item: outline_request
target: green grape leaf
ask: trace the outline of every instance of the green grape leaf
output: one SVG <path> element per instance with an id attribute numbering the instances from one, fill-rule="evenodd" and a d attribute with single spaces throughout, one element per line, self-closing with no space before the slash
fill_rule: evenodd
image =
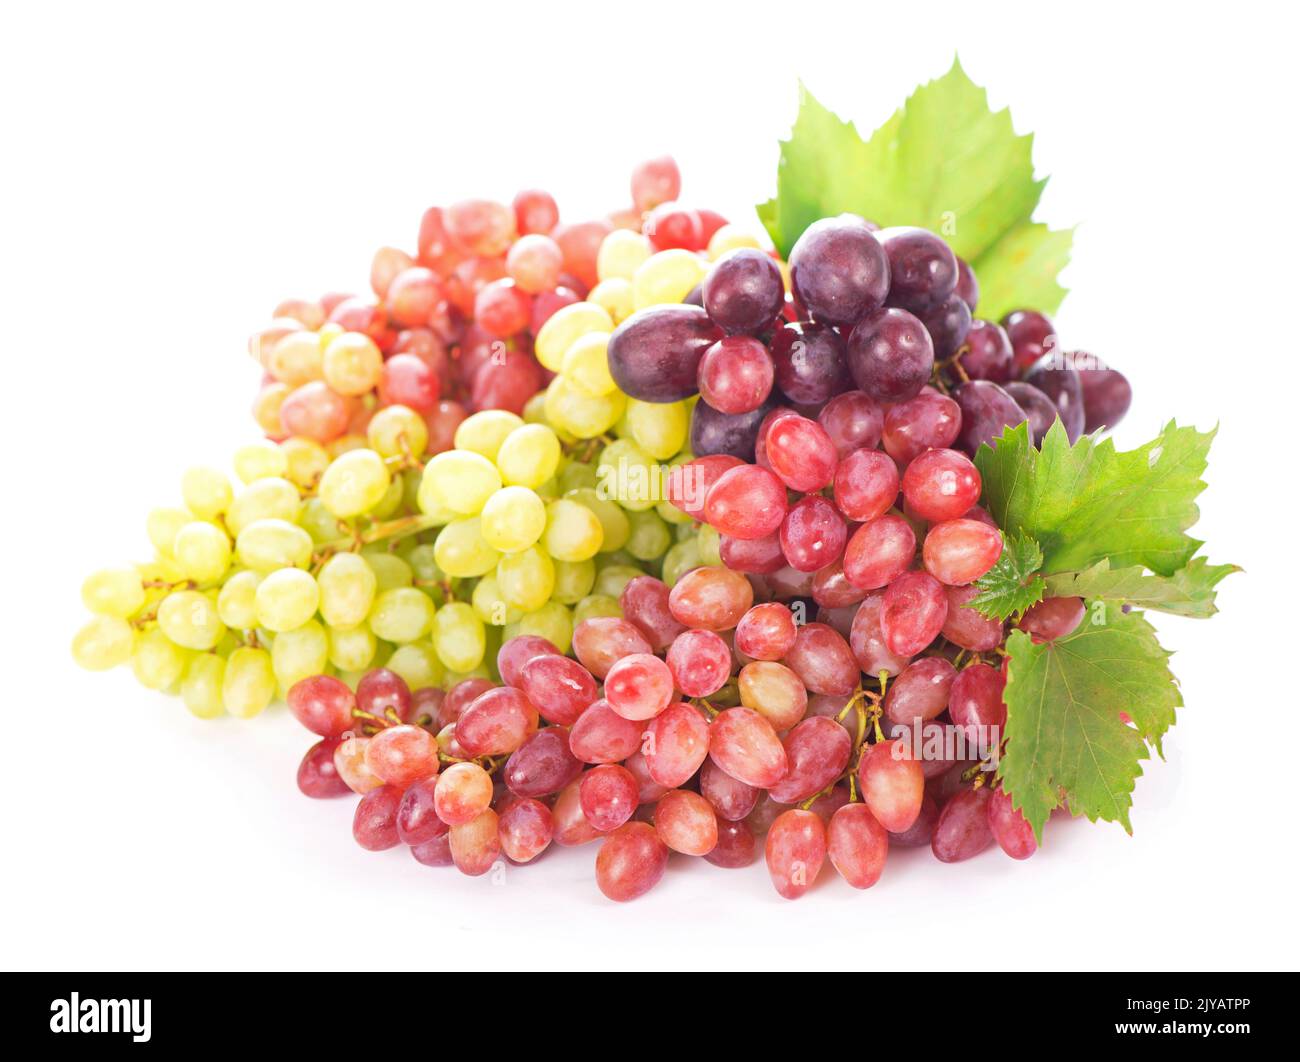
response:
<path id="1" fill-rule="evenodd" d="M 1004 546 L 997 563 L 974 583 L 981 592 L 969 601 L 965 607 L 972 607 L 985 616 L 1002 622 L 1012 615 L 1022 613 L 1043 598 L 1045 583 L 1034 575 L 1043 562 L 1043 554 L 1037 542 L 1026 534 L 1011 536 L 1004 535 Z"/>
<path id="2" fill-rule="evenodd" d="M 1173 723 L 1183 698 L 1168 665 L 1168 657 L 1142 613 L 1095 607 L 1075 632 L 1051 642 L 1036 645 L 1026 633 L 1015 630 L 1008 639 L 1009 677 L 1004 696 L 1007 705 L 1006 742 L 997 773 L 1012 802 L 1026 817 L 1041 843 L 1044 825 L 1063 792 L 1072 814 L 1118 822 L 1131 834 L 1129 815 L 1133 787 L 1152 745 L 1159 751 L 1161 737 Z M 1134 725 L 1124 724 L 1119 712 L 1127 713 Z"/>
<path id="3" fill-rule="evenodd" d="M 1004 432 L 994 449 L 982 444 L 974 460 L 982 476 L 984 505 L 1004 531 L 1031 535 L 1042 546 L 1044 574 L 1080 571 L 1106 559 L 1115 570 L 1136 565 L 1170 577 L 1188 564 L 1203 543 L 1186 534 L 1200 513 L 1194 500 L 1206 486 L 1202 479 L 1214 431 L 1204 433 L 1170 422 L 1157 438 L 1133 451 L 1118 452 L 1112 440 L 1084 435 L 1071 447 L 1059 418 L 1043 439 L 1040 451 L 1030 444 L 1025 422 Z"/>
<path id="4" fill-rule="evenodd" d="M 865 142 L 852 122 L 841 120 L 800 85 L 800 108 L 789 138 L 780 143 L 776 197 L 756 207 L 760 218 L 783 256 L 813 220 L 850 211 L 885 225 L 919 225 L 940 233 L 974 269 L 981 287 L 980 315 L 992 319 L 1023 305 L 1054 313 L 1066 292 L 1055 279 L 1068 260 L 1073 230 L 1054 231 L 1030 220 L 1047 180 L 1033 176 L 1032 135 L 1016 135 L 1008 110 L 991 111 L 984 88 L 974 85 L 956 59 L 947 74 L 919 87 L 893 115 Z"/>
<path id="5" fill-rule="evenodd" d="M 1229 575 L 1242 570 L 1239 566 L 1231 564 L 1211 565 L 1205 557 L 1197 557 L 1171 576 L 1152 575 L 1139 565 L 1115 569 L 1104 559 L 1084 571 L 1060 573 L 1046 578 L 1045 589 L 1048 596 L 1078 596 L 1090 600 L 1113 601 L 1187 617 L 1208 618 L 1217 612 L 1215 586 Z"/>

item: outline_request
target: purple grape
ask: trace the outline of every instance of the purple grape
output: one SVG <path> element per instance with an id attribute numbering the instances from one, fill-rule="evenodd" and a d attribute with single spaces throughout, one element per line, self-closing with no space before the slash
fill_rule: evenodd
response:
<path id="1" fill-rule="evenodd" d="M 886 253 L 890 267 L 890 287 L 887 299 L 889 305 L 920 313 L 946 300 L 954 291 L 958 277 L 957 258 L 943 239 L 926 229 L 913 227 L 889 227 L 881 230 L 877 235 Z"/>
<path id="2" fill-rule="evenodd" d="M 1078 373 L 1069 362 L 1057 352 L 1048 352 L 1038 359 L 1025 375 L 1025 380 L 1047 395 L 1058 409 L 1069 440 L 1072 444 L 1084 430 L 1085 412 L 1082 386 Z"/>
<path id="3" fill-rule="evenodd" d="M 690 436 L 690 450 L 698 457 L 714 454 L 729 454 L 747 462 L 754 461 L 754 447 L 763 418 L 782 400 L 774 391 L 763 404 L 750 412 L 738 414 L 725 414 L 711 407 L 702 399 L 697 402 L 692 413 Z"/>
<path id="4" fill-rule="evenodd" d="M 991 791 L 985 787 L 978 789 L 963 789 L 950 798 L 940 814 L 933 830 L 931 841 L 932 851 L 940 861 L 948 863 L 963 861 L 979 854 L 993 843 L 993 836 L 987 822 L 987 807 Z"/>
<path id="5" fill-rule="evenodd" d="M 683 304 L 654 307 L 635 314 L 622 323 L 613 333 L 608 344 L 608 361 L 610 372 L 619 388 L 628 395 L 643 401 L 664 403 L 682 400 L 696 394 L 698 364 L 705 350 L 723 336 L 721 330 L 716 327 L 702 308 Z"/>
<path id="6" fill-rule="evenodd" d="M 889 291 L 890 277 L 888 257 L 866 222 L 856 215 L 845 214 L 834 218 L 824 218 L 810 225 L 799 238 L 789 256 L 792 287 L 795 295 L 812 317 L 820 322 L 835 325 L 851 325 L 881 307 Z"/>
<path id="7" fill-rule="evenodd" d="M 1085 412 L 1084 432 L 1091 433 L 1103 428 L 1113 428 L 1121 421 L 1130 406 L 1132 398 L 1132 389 L 1127 379 L 1118 371 L 1108 368 L 1099 359 L 1077 352 L 1069 356 L 1080 376 Z M 1086 365 L 1083 358 L 1090 358 Z"/>
<path id="8" fill-rule="evenodd" d="M 504 767 L 503 775 L 506 786 L 517 796 L 536 798 L 557 793 L 581 774 L 584 764 L 571 753 L 569 745 L 569 730 L 561 726 L 549 726 L 535 732 L 511 754 Z"/>
<path id="9" fill-rule="evenodd" d="M 784 324 L 776 330 L 770 346 L 776 377 L 776 386 L 793 402 L 800 405 L 821 405 L 851 386 L 846 364 L 845 345 L 841 336 L 831 327 L 810 322 Z"/>
<path id="10" fill-rule="evenodd" d="M 1005 391 L 1010 395 L 1026 414 L 1029 422 L 1030 442 L 1035 446 L 1039 446 L 1043 438 L 1059 414 L 1055 405 L 1047 395 L 1033 385 L 1022 381 L 1013 381 L 1002 385 Z"/>
<path id="11" fill-rule="evenodd" d="M 783 307 L 785 295 L 781 273 L 774 260 L 764 252 L 751 248 L 743 248 L 727 255 L 716 263 L 703 282 L 703 305 L 713 322 L 730 334 L 743 333 L 754 334 L 771 326 Z"/>
<path id="12" fill-rule="evenodd" d="M 987 380 L 1001 384 L 1013 378 L 1014 354 L 1009 338 L 1003 328 L 993 322 L 982 319 L 974 319 L 965 338 L 967 349 L 960 357 L 960 366 L 970 380 Z"/>
<path id="13" fill-rule="evenodd" d="M 885 307 L 859 322 L 850 334 L 847 347 L 849 369 L 858 388 L 880 402 L 900 402 L 914 397 L 930 379 L 934 363 L 934 348 L 930 335 L 921 321 L 906 310 Z"/>
<path id="14" fill-rule="evenodd" d="M 991 444 L 1002 434 L 1005 427 L 1017 425 L 1028 419 L 1024 411 L 1004 389 L 992 381 L 976 380 L 961 385 L 952 394 L 962 413 L 962 427 L 957 439 L 958 448 L 973 456 L 982 443 Z"/>
<path id="15" fill-rule="evenodd" d="M 973 314 L 977 307 L 980 291 L 978 281 L 969 264 L 963 259 L 958 256 L 958 279 L 954 293 L 961 297 Z"/>
<path id="16" fill-rule="evenodd" d="M 932 339 L 935 358 L 941 360 L 951 357 L 961 346 L 965 340 L 972 323 L 971 310 L 958 294 L 954 293 L 941 303 L 923 315 L 921 319 Z"/>

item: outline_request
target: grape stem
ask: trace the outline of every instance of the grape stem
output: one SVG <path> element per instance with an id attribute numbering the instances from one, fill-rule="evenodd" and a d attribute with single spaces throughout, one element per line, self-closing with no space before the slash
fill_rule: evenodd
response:
<path id="1" fill-rule="evenodd" d="M 438 525 L 438 518 L 427 514 L 420 514 L 372 524 L 365 531 L 357 531 L 350 535 L 323 543 L 317 553 L 318 563 L 338 552 L 345 550 L 355 552 L 364 546 L 391 539 L 403 538 L 429 530 Z"/>

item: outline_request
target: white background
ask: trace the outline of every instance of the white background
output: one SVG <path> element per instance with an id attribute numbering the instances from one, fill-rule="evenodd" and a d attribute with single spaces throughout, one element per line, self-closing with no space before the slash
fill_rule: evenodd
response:
<path id="1" fill-rule="evenodd" d="M 1246 968 L 1296 965 L 1294 719 L 1296 249 L 1292 32 L 1269 5 L 1153 10 L 1159 5 L 828 5 L 800 4 L 258 5 L 27 5 L 9 10 L 0 50 L 3 297 L 3 640 L 6 710 L 2 964 L 14 967 L 348 968 L 473 967 L 749 968 Z M 1067 345 L 1090 348 L 1128 372 L 1138 395 L 1120 444 L 1144 442 L 1171 415 L 1205 428 L 1220 422 L 1198 529 L 1214 559 L 1247 567 L 1223 587 L 1215 621 L 1158 620 L 1187 701 L 1165 750 L 1138 784 L 1131 839 L 1117 825 L 1056 824 L 1044 850 L 1024 865 L 991 852 L 968 864 L 941 866 L 925 850 L 893 855 L 881 884 L 861 895 L 832 874 L 798 904 L 778 900 L 761 865 L 731 872 L 676 856 L 662 885 L 630 907 L 605 902 L 592 881 L 593 847 L 559 852 L 494 884 L 416 865 L 403 850 L 367 854 L 350 837 L 351 801 L 311 802 L 297 794 L 293 773 L 309 738 L 282 710 L 248 723 L 195 721 L 178 702 L 138 688 L 128 671 L 87 676 L 69 661 L 67 643 L 82 618 L 77 586 L 88 570 L 144 555 L 146 510 L 176 501 L 184 467 L 222 462 L 255 432 L 246 411 L 258 378 L 243 343 L 281 297 L 365 286 L 371 252 L 383 242 L 411 246 L 424 207 L 475 193 L 507 199 L 523 185 L 551 188 L 569 219 L 624 206 L 631 165 L 666 150 L 681 161 L 687 198 L 745 220 L 773 187 L 777 140 L 794 116 L 796 76 L 837 111 L 873 129 L 917 82 L 944 73 L 958 48 L 968 72 L 1035 137 L 1035 163 L 1052 177 L 1038 217 L 1079 229 L 1059 326 Z"/>

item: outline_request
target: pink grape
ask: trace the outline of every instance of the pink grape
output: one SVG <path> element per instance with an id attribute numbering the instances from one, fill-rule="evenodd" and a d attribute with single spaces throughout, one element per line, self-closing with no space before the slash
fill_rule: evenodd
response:
<path id="1" fill-rule="evenodd" d="M 701 396 L 712 408 L 728 415 L 742 414 L 759 408 L 771 393 L 774 377 L 774 367 L 768 350 L 760 341 L 749 336 L 733 335 L 726 337 L 707 348 L 700 361 L 698 383 Z"/>
<path id="2" fill-rule="evenodd" d="M 816 495 L 811 495 L 802 499 L 789 509 L 780 530 L 779 537 L 782 552 L 789 565 L 801 571 L 814 572 L 839 559 L 843 551 L 847 538 L 847 528 L 843 518 L 831 501 Z"/>
<path id="3" fill-rule="evenodd" d="M 772 424 L 765 438 L 765 451 L 772 470 L 785 485 L 796 491 L 807 492 L 818 491 L 833 481 L 838 460 L 838 455 L 834 444 L 825 430 L 817 422 L 798 415 L 793 415 L 780 418 Z"/>
<path id="4" fill-rule="evenodd" d="M 705 517 L 705 507 L 708 491 L 724 473 L 745 463 L 731 454 L 718 453 L 700 457 L 683 465 L 673 467 L 665 479 L 665 496 L 672 504 L 697 520 L 703 521 Z"/>
<path id="5" fill-rule="evenodd" d="M 980 730 L 987 732 L 1005 727 L 1008 710 L 1003 699 L 1005 679 L 1000 670 L 984 663 L 973 663 L 959 671 L 953 681 L 949 697 L 949 715 L 955 725 L 970 729 L 976 738 Z"/>
<path id="6" fill-rule="evenodd" d="M 911 564 L 916 552 L 916 538 L 911 526 L 900 516 L 887 514 L 861 525 L 850 538 L 847 544 L 843 560 L 845 574 L 851 583 L 860 588 L 870 590 L 884 587 L 905 571 Z"/>
<path id="7" fill-rule="evenodd" d="M 731 649 L 718 634 L 703 630 L 688 630 L 679 635 L 668 650 L 666 661 L 676 687 L 685 697 L 700 698 L 711 696 L 725 685 L 731 673 L 732 659 Z"/>
<path id="8" fill-rule="evenodd" d="M 717 824 L 718 836 L 715 847 L 703 857 L 713 865 L 725 868 L 739 868 L 751 865 L 756 857 L 756 842 L 752 829 L 743 821 L 724 821 Z"/>
<path id="9" fill-rule="evenodd" d="M 865 803 L 880 824 L 893 833 L 903 832 L 913 824 L 919 814 L 925 790 L 925 779 L 920 763 L 913 759 L 910 750 L 898 739 L 875 743 L 862 754 L 859 769 L 859 782 Z"/>
<path id="10" fill-rule="evenodd" d="M 942 810 L 934 827 L 931 840 L 932 851 L 939 860 L 946 863 L 963 861 L 979 854 L 993 843 L 994 838 L 988 823 L 987 806 L 991 795 L 986 786 L 978 789 L 965 788 L 952 796 Z"/>
<path id="11" fill-rule="evenodd" d="M 787 810 L 787 806 L 779 803 L 772 799 L 769 793 L 765 791 L 760 794 L 754 809 L 745 821 L 756 835 L 765 835 L 777 817 Z"/>
<path id="12" fill-rule="evenodd" d="M 992 568 L 1001 554 L 1003 543 L 999 532 L 976 520 L 961 518 L 934 524 L 926 535 L 923 547 L 923 558 L 926 569 L 939 581 L 948 585 L 963 585 L 973 582 Z"/>
<path id="13" fill-rule="evenodd" d="M 587 763 L 610 763 L 624 760 L 640 748 L 643 728 L 639 722 L 627 719 L 612 710 L 604 699 L 593 703 L 574 724 L 568 735 L 570 751 L 580 760 Z"/>
<path id="14" fill-rule="evenodd" d="M 409 787 L 403 794 L 397 810 L 396 819 L 397 832 L 402 843 L 413 846 L 427 843 L 445 835 L 450 828 L 436 813 L 436 778 L 426 778 Z"/>
<path id="15" fill-rule="evenodd" d="M 667 865 L 669 850 L 652 827 L 644 823 L 634 822 L 622 826 L 604 841 L 596 858 L 596 880 L 601 891 L 607 898 L 620 902 L 632 901 L 648 891 L 662 878 Z"/>
<path id="16" fill-rule="evenodd" d="M 450 840 L 448 834 L 422 844 L 411 846 L 410 851 L 415 860 L 425 866 L 442 867 L 455 865 L 450 850 Z"/>
<path id="17" fill-rule="evenodd" d="M 574 847 L 591 842 L 602 835 L 587 821 L 581 806 L 580 789 L 581 780 L 578 779 L 569 784 L 558 796 L 552 806 L 553 832 L 553 841 L 562 847 Z"/>
<path id="18" fill-rule="evenodd" d="M 848 642 L 834 628 L 822 623 L 809 623 L 799 627 L 794 644 L 782 660 L 801 680 L 809 692 L 827 694 L 848 694 L 856 688 L 859 678 L 859 668 Z"/>
<path id="19" fill-rule="evenodd" d="M 674 619 L 688 627 L 713 631 L 722 631 L 734 628 L 753 602 L 753 588 L 743 574 L 721 567 L 701 567 L 688 572 L 679 578 L 669 594 L 669 609 Z"/>
<path id="20" fill-rule="evenodd" d="M 887 648 L 897 656 L 910 656 L 918 653 L 938 637 L 947 613 L 947 599 L 938 580 L 923 571 L 910 571 L 902 574 L 890 583 L 883 597 L 880 616 L 881 629 Z"/>
<path id="21" fill-rule="evenodd" d="M 537 656 L 548 655 L 559 655 L 558 649 L 547 639 L 533 635 L 522 635 L 509 639 L 503 643 L 497 655 L 497 669 L 504 684 L 522 690 L 522 671 L 524 666 Z"/>
<path id="22" fill-rule="evenodd" d="M 499 818 L 496 812 L 489 808 L 472 821 L 454 826 L 449 831 L 449 846 L 454 864 L 464 875 L 479 876 L 488 872 L 497 860 L 501 850 L 498 829 Z"/>
<path id="23" fill-rule="evenodd" d="M 756 465 L 741 465 L 728 470 L 709 488 L 704 509 L 707 522 L 723 534 L 742 539 L 764 538 L 778 531 L 786 513 L 786 493 L 784 484 L 771 472 Z"/>
<path id="24" fill-rule="evenodd" d="M 641 162 L 633 169 L 631 179 L 631 192 L 636 211 L 649 211 L 665 202 L 675 201 L 681 193 L 681 175 L 677 164 L 671 156 L 663 155 Z"/>
<path id="25" fill-rule="evenodd" d="M 892 406 L 884 416 L 881 440 L 885 450 L 899 465 L 906 466 L 918 455 L 931 448 L 947 448 L 955 442 L 961 430 L 962 416 L 960 407 L 954 399 L 930 389 L 924 389 L 917 396 L 905 402 Z"/>
<path id="26" fill-rule="evenodd" d="M 559 211 L 554 199 L 548 192 L 538 189 L 525 189 L 517 193 L 511 203 L 515 214 L 517 231 L 522 235 L 550 233 L 559 221 Z"/>
<path id="27" fill-rule="evenodd" d="M 957 451 L 948 449 L 932 449 L 917 456 L 908 466 L 902 480 L 902 491 L 910 510 L 923 519 L 933 523 L 962 517 L 979 499 L 982 483 L 979 472 L 969 458 Z"/>
<path id="28" fill-rule="evenodd" d="M 514 751 L 538 728 L 538 711 L 523 693 L 509 687 L 497 687 L 482 694 L 465 709 L 456 725 L 456 740 L 471 757 L 504 755 Z"/>
<path id="29" fill-rule="evenodd" d="M 633 776 L 637 781 L 639 789 L 638 797 L 640 804 L 650 804 L 659 799 L 669 788 L 654 780 L 650 773 L 648 763 L 644 752 L 640 749 L 623 761 L 623 765 Z"/>
<path id="30" fill-rule="evenodd" d="M 789 765 L 785 776 L 769 790 L 771 797 L 778 802 L 788 804 L 797 803 L 821 791 L 837 779 L 847 767 L 852 751 L 853 742 L 845 728 L 829 717 L 804 718 L 790 730 L 783 743 Z"/>
<path id="31" fill-rule="evenodd" d="M 1038 846 L 1032 827 L 1019 809 L 1013 807 L 1012 796 L 1000 789 L 991 794 L 987 804 L 987 818 L 990 831 L 999 845 L 1007 855 L 1018 860 L 1026 859 L 1034 854 Z"/>
<path id="32" fill-rule="evenodd" d="M 541 716 L 551 723 L 562 725 L 571 725 L 597 697 L 597 684 L 591 673 L 575 660 L 555 654 L 542 654 L 527 662 L 521 672 L 521 690 Z"/>
<path id="33" fill-rule="evenodd" d="M 287 695 L 287 704 L 294 717 L 310 731 L 324 737 L 337 737 L 353 729 L 357 722 L 352 713 L 357 704 L 355 696 L 350 688 L 338 679 L 325 675 L 316 675 L 299 681 L 290 688 Z"/>
<path id="34" fill-rule="evenodd" d="M 881 517 L 894 505 L 900 491 L 900 479 L 897 466 L 889 456 L 881 451 L 863 449 L 852 452 L 842 459 L 837 469 L 834 482 L 834 500 L 841 513 L 850 520 L 866 523 Z"/>
<path id="35" fill-rule="evenodd" d="M 353 792 L 364 794 L 380 786 L 384 783 L 371 771 L 366 761 L 366 752 L 370 739 L 366 737 L 347 737 L 340 741 L 334 751 L 334 764 L 338 775 Z"/>
<path id="36" fill-rule="evenodd" d="M 386 783 L 404 789 L 423 779 L 435 776 L 438 772 L 438 747 L 435 737 L 423 728 L 410 725 L 398 725 L 380 731 L 371 738 L 365 752 L 366 764 L 374 775 Z"/>
<path id="37" fill-rule="evenodd" d="M 823 608 L 836 610 L 855 605 L 866 597 L 869 591 L 856 586 L 850 581 L 844 571 L 842 559 L 817 571 L 814 575 L 811 592 L 814 602 Z"/>
<path id="38" fill-rule="evenodd" d="M 641 576 L 628 581 L 620 597 L 620 603 L 625 619 L 633 623 L 651 645 L 651 652 L 661 652 L 686 628 L 672 615 L 669 605 L 670 589 L 661 581 L 650 576 Z"/>
<path id="39" fill-rule="evenodd" d="M 466 709 L 482 694 L 497 687 L 491 680 L 484 678 L 470 678 L 458 682 L 448 690 L 441 709 L 439 723 L 444 726 L 450 723 L 457 722 Z"/>
<path id="40" fill-rule="evenodd" d="M 620 765 L 606 764 L 591 768 L 582 775 L 579 790 L 580 801 L 583 813 L 594 828 L 603 833 L 613 831 L 630 819 L 638 804 L 638 783 L 632 774 Z"/>
<path id="41" fill-rule="evenodd" d="M 858 608 L 853 621 L 849 639 L 852 651 L 861 670 L 869 675 L 876 676 L 883 672 L 898 674 L 907 666 L 908 658 L 892 653 L 885 641 L 880 622 L 884 595 L 879 593 L 867 597 Z"/>
<path id="42" fill-rule="evenodd" d="M 501 850 L 511 862 L 520 864 L 529 862 L 542 853 L 550 844 L 554 835 L 554 823 L 551 809 L 536 799 L 523 798 L 510 802 L 498 815 L 498 838 Z"/>
<path id="43" fill-rule="evenodd" d="M 306 796 L 318 799 L 347 795 L 351 790 L 338 772 L 334 759 L 335 751 L 340 742 L 338 738 L 323 738 L 308 750 L 300 764 L 297 773 L 298 788 Z"/>
<path id="44" fill-rule="evenodd" d="M 893 846 L 907 848 L 926 847 L 930 845 L 934 826 L 939 816 L 939 809 L 933 797 L 928 792 L 923 801 L 921 810 L 914 824 L 905 831 L 888 833 L 889 843 Z"/>
<path id="45" fill-rule="evenodd" d="M 615 712 L 629 720 L 648 720 L 662 712 L 671 702 L 674 689 L 672 675 L 665 662 L 650 654 L 639 653 L 624 657 L 615 663 L 606 676 L 604 692 L 606 701 Z"/>
<path id="46" fill-rule="evenodd" d="M 527 739 L 510 757 L 502 771 L 503 780 L 512 793 L 520 797 L 535 798 L 557 793 L 581 774 L 583 763 L 571 753 L 568 730 L 562 726 L 551 726 L 539 730 Z"/>
<path id="47" fill-rule="evenodd" d="M 669 849 L 688 855 L 702 856 L 713 850 L 718 840 L 718 821 L 712 806 L 699 794 L 688 790 L 674 789 L 663 796 L 655 805 L 653 817 L 655 831 Z"/>
<path id="48" fill-rule="evenodd" d="M 781 663 L 756 660 L 744 666 L 738 675 L 738 689 L 742 705 L 755 710 L 766 719 L 776 731 L 785 731 L 803 718 L 807 707 L 807 691 L 799 676 L 789 667 Z"/>
<path id="49" fill-rule="evenodd" d="M 728 821 L 736 821 L 746 818 L 754 808 L 759 796 L 759 790 L 730 776 L 712 761 L 702 764 L 699 782 L 700 792 L 710 803 L 719 818 Z"/>
<path id="50" fill-rule="evenodd" d="M 762 715 L 750 708 L 740 707 L 721 711 L 709 726 L 709 756 L 717 766 L 734 778 L 756 788 L 766 789 L 778 783 L 788 769 L 786 753 L 773 727 Z"/>
<path id="51" fill-rule="evenodd" d="M 854 803 L 839 808 L 832 816 L 827 831 L 827 854 L 836 871 L 854 888 L 865 889 L 875 884 L 882 874 L 888 853 L 889 835 L 872 814 L 866 804 Z"/>
<path id="52" fill-rule="evenodd" d="M 399 404 L 423 414 L 429 412 L 436 406 L 440 395 L 441 384 L 437 372 L 415 354 L 398 353 L 386 361 L 383 367 L 380 384 L 380 396 L 385 405 Z"/>
<path id="53" fill-rule="evenodd" d="M 358 804 L 353 818 L 353 836 L 360 846 L 371 851 L 381 851 L 397 846 L 400 842 L 397 825 L 397 812 L 403 793 L 398 786 L 384 785 L 367 792 Z"/>
<path id="54" fill-rule="evenodd" d="M 787 565 L 779 532 L 758 539 L 746 540 L 723 535 L 720 540 L 719 555 L 724 565 L 732 571 L 756 574 L 771 574 Z"/>
<path id="55" fill-rule="evenodd" d="M 1074 631 L 1084 619 L 1085 605 L 1082 597 L 1054 597 L 1044 599 L 1027 610 L 1017 625 L 1019 629 L 1028 632 L 1035 643 L 1042 643 L 1065 637 Z"/>
<path id="56" fill-rule="evenodd" d="M 356 690 L 356 706 L 362 711 L 390 721 L 395 717 L 403 723 L 410 723 L 414 717 L 412 694 L 405 680 L 388 668 L 376 668 L 367 672 L 359 681 Z"/>
<path id="57" fill-rule="evenodd" d="M 968 606 L 968 602 L 982 591 L 972 585 L 961 586 L 945 586 L 945 593 L 948 599 L 948 612 L 941 632 L 944 638 L 962 648 L 976 652 L 989 651 L 1002 643 L 1004 631 L 1003 625 L 996 620 L 985 618 L 975 609 Z"/>
<path id="58" fill-rule="evenodd" d="M 795 809 L 784 812 L 773 823 L 766 836 L 765 855 L 770 877 L 777 892 L 785 899 L 798 899 L 812 886 L 820 872 L 826 856 L 826 831 L 821 819 L 814 812 Z"/>
<path id="59" fill-rule="evenodd" d="M 813 580 L 813 573 L 799 572 L 788 565 L 764 577 L 764 581 L 773 598 L 787 600 L 797 597 L 807 597 L 811 595 Z"/>
<path id="60" fill-rule="evenodd" d="M 790 608 L 777 602 L 768 602 L 751 607 L 742 617 L 735 630 L 735 647 L 750 659 L 775 661 L 781 659 L 793 645 L 798 633 Z"/>
<path id="61" fill-rule="evenodd" d="M 652 646 L 640 629 L 629 620 L 617 617 L 593 617 L 580 622 L 573 632 L 573 648 L 578 660 L 597 678 L 603 680 L 614 663 L 623 657 L 639 653 L 646 654 L 654 652 Z"/>
<path id="62" fill-rule="evenodd" d="M 489 807 L 493 796 L 493 785 L 491 776 L 478 764 L 463 762 L 450 765 L 438 778 L 434 792 L 436 814 L 451 827 L 471 821 Z"/>
<path id="63" fill-rule="evenodd" d="M 646 728 L 641 747 L 649 777 L 658 784 L 671 789 L 682 785 L 694 775 L 709 754 L 710 728 L 698 709 L 678 701 L 652 719 Z"/>
<path id="64" fill-rule="evenodd" d="M 889 685 L 884 702 L 884 717 L 891 722 L 910 723 L 915 719 L 929 720 L 939 715 L 947 708 L 950 690 L 957 672 L 949 661 L 941 657 L 925 657 L 910 664 Z"/>
<path id="65" fill-rule="evenodd" d="M 860 450 L 873 451 L 880 442 L 884 419 L 884 414 L 880 405 L 863 391 L 852 390 L 844 392 L 834 397 L 822 408 L 817 419 L 832 441 L 842 462 L 850 453 Z"/>
<path id="66" fill-rule="evenodd" d="M 824 826 L 828 828 L 831 819 L 837 810 L 851 803 L 849 786 L 842 784 L 837 784 L 830 791 L 819 794 L 809 805 L 807 810 L 818 816 L 822 821 Z"/>

